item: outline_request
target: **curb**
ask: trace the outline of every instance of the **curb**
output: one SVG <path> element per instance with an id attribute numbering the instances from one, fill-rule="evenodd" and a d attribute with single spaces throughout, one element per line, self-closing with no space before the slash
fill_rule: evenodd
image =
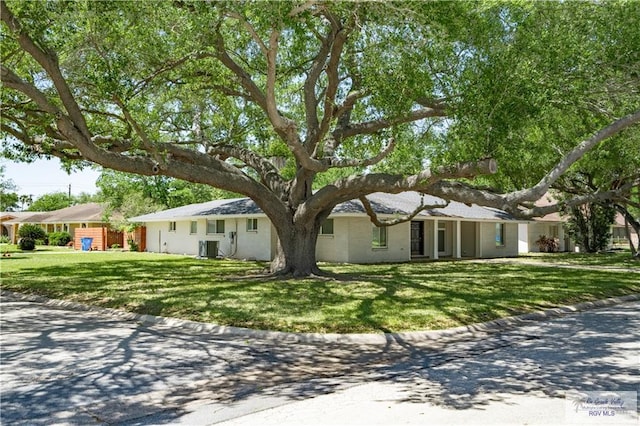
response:
<path id="1" fill-rule="evenodd" d="M 330 343 L 368 345 L 387 345 L 394 342 L 420 342 L 441 340 L 451 338 L 471 337 L 480 333 L 494 332 L 526 324 L 560 317 L 579 312 L 640 300 L 640 293 L 576 304 L 562 306 L 515 316 L 506 317 L 482 323 L 478 323 L 442 330 L 372 334 L 351 334 L 293 333 L 264 330 L 259 330 L 230 326 L 222 326 L 214 324 L 142 314 L 135 314 L 111 308 L 98 307 L 35 295 L 29 295 L 0 289 L 0 298 L 10 297 L 17 300 L 40 303 L 49 306 L 79 311 L 85 311 L 106 314 L 120 319 L 134 321 L 144 324 L 162 325 L 228 337 L 234 337 L 290 343 Z"/>

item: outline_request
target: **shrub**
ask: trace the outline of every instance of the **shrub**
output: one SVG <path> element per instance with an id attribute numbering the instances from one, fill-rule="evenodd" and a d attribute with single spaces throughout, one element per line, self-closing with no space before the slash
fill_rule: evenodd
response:
<path id="1" fill-rule="evenodd" d="M 127 241 L 129 246 L 129 251 L 133 252 L 137 252 L 139 247 L 135 240 L 131 239 L 130 239 Z"/>
<path id="2" fill-rule="evenodd" d="M 53 232 L 48 235 L 50 245 L 61 246 L 65 246 L 70 242 L 72 238 L 69 232 Z"/>
<path id="3" fill-rule="evenodd" d="M 115 243 L 111 245 L 111 249 L 118 249 L 122 247 L 117 243 Z"/>
<path id="4" fill-rule="evenodd" d="M 7 235 L 3 235 L 1 236 L 0 237 L 0 243 L 4 243 L 6 244 L 10 243 L 10 240 L 8 236 Z"/>
<path id="5" fill-rule="evenodd" d="M 37 225 L 31 224 L 24 224 L 19 228 L 18 232 L 18 236 L 22 238 L 28 238 L 34 240 L 44 240 L 47 238 L 47 234 L 44 229 Z"/>
<path id="6" fill-rule="evenodd" d="M 541 252 L 546 252 L 551 253 L 559 251 L 559 239 L 552 237 L 547 237 L 544 235 L 540 235 L 539 239 L 535 243 L 539 248 Z"/>
<path id="7" fill-rule="evenodd" d="M 34 239 L 27 237 L 23 237 L 25 238 L 21 238 L 18 242 L 18 246 L 21 250 L 26 251 L 31 251 L 35 250 L 36 243 Z"/>
<path id="8" fill-rule="evenodd" d="M 611 235 L 610 226 L 614 223 L 616 212 L 612 205 L 608 204 L 588 203 L 580 206 L 571 208 L 571 214 L 566 225 L 566 228 L 570 236 L 574 238 L 580 246 L 581 251 L 593 253 L 607 248 Z"/>

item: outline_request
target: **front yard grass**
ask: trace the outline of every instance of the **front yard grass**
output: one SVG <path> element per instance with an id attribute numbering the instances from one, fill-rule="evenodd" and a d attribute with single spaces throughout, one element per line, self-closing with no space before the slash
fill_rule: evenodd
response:
<path id="1" fill-rule="evenodd" d="M 521 264 L 477 263 L 468 261 L 369 265 L 320 265 L 324 270 L 333 274 L 333 278 L 310 278 L 302 280 L 279 280 L 257 276 L 268 266 L 264 263 L 223 260 L 200 260 L 189 257 L 163 254 L 116 252 L 39 252 L 33 253 L 15 253 L 0 261 L 1 289 L 34 294 L 134 312 L 251 328 L 299 332 L 366 333 L 440 329 L 480 322 L 555 306 L 640 292 L 640 274 L 634 272 L 585 270 Z"/>
<path id="2" fill-rule="evenodd" d="M 628 249 L 595 253 L 533 253 L 517 258 L 521 261 L 528 261 L 567 265 L 603 267 L 630 268 L 640 268 L 640 261 L 632 257 Z"/>

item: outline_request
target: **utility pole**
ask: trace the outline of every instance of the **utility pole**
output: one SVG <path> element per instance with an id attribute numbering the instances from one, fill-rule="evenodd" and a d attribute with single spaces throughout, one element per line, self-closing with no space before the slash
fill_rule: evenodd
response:
<path id="1" fill-rule="evenodd" d="M 68 197 L 69 205 L 71 205 L 71 184 L 69 184 L 68 187 Z"/>

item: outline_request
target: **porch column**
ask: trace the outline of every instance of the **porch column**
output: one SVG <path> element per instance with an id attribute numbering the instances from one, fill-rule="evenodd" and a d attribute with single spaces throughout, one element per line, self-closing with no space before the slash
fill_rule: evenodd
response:
<path id="1" fill-rule="evenodd" d="M 460 222 L 459 220 L 455 222 L 455 245 L 454 258 L 461 258 L 461 220 Z"/>
<path id="2" fill-rule="evenodd" d="M 518 223 L 518 254 L 529 253 L 529 246 L 528 235 L 529 223 Z"/>
<path id="3" fill-rule="evenodd" d="M 13 244 L 17 244 L 19 227 L 21 225 L 17 224 L 13 224 L 15 225 L 12 225 L 11 242 Z"/>
<path id="4" fill-rule="evenodd" d="M 437 218 L 433 220 L 433 246 L 432 244 L 433 250 L 433 259 L 437 259 L 439 258 L 438 251 L 438 220 Z"/>

